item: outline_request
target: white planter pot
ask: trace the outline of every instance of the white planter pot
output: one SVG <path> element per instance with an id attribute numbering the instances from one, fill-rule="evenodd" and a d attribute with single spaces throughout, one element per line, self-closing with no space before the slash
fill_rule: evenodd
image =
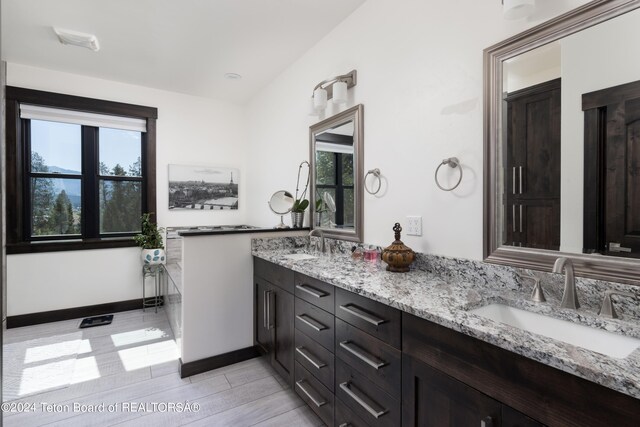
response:
<path id="1" fill-rule="evenodd" d="M 166 258 L 164 249 L 143 249 L 141 254 L 142 260 L 145 265 L 152 265 L 165 264 Z"/>

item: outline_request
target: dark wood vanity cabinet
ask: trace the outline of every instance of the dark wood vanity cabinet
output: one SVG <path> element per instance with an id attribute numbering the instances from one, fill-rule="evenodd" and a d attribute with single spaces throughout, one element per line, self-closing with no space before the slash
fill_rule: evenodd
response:
<path id="1" fill-rule="evenodd" d="M 640 419 L 640 400 L 556 369 L 380 303 L 257 258 L 254 263 L 256 344 L 269 354 L 272 366 L 328 426 L 481 426 L 488 427 L 591 426 L 637 426 Z"/>
<path id="2" fill-rule="evenodd" d="M 507 427 L 542 427 L 542 424 L 455 379 L 408 355 L 403 355 L 403 426 L 462 426 Z"/>
<path id="3" fill-rule="evenodd" d="M 271 364 L 278 374 L 291 385 L 293 384 L 294 370 L 294 317 L 293 272 L 284 268 L 257 258 L 254 260 L 255 334 L 255 343 L 269 356 Z"/>
<path id="4" fill-rule="evenodd" d="M 403 312 L 403 426 L 478 425 L 483 421 L 485 426 L 597 426 L 637 426 L 640 419 L 640 400 L 532 360 L 482 341 Z M 426 407 L 440 414 L 437 421 L 431 423 Z M 457 416 L 463 416 L 469 423 L 458 421 Z"/>

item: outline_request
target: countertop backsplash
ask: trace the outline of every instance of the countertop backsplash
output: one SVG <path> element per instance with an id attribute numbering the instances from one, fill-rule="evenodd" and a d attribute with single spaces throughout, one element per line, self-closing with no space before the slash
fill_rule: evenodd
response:
<path id="1" fill-rule="evenodd" d="M 550 304 L 559 306 L 562 298 L 565 276 L 560 274 L 516 268 L 472 260 L 419 253 L 416 253 L 416 259 L 410 268 L 431 273 L 442 279 L 448 279 L 458 282 L 474 283 L 482 287 L 488 286 L 522 293 L 527 300 L 533 288 L 533 281 L 520 277 L 522 272 L 539 277 L 547 300 Z M 621 318 L 640 321 L 640 287 L 631 285 L 592 279 L 576 277 L 576 285 L 581 308 L 597 313 L 602 305 L 605 291 L 611 289 L 633 293 L 635 297 L 614 297 L 614 305 Z M 312 251 L 309 241 L 317 241 L 318 237 L 294 237 L 260 238 L 252 239 L 252 250 L 287 250 L 308 252 Z M 367 247 L 371 245 L 327 238 L 326 243 L 336 256 L 350 256 L 354 247 Z"/>

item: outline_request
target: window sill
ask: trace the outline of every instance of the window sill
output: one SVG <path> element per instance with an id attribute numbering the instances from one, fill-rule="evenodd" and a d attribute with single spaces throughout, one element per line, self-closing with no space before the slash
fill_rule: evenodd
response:
<path id="1" fill-rule="evenodd" d="M 15 254 L 35 253 L 84 250 L 134 247 L 138 246 L 131 237 L 121 237 L 117 238 L 88 239 L 80 240 L 54 241 L 43 241 L 6 244 L 6 251 L 8 255 Z"/>

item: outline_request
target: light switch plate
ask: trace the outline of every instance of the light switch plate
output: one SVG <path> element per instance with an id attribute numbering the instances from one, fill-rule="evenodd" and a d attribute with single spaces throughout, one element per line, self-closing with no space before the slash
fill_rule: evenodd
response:
<path id="1" fill-rule="evenodd" d="M 418 236 L 422 235 L 422 216 L 407 216 L 407 226 L 406 233 L 407 235 Z"/>

